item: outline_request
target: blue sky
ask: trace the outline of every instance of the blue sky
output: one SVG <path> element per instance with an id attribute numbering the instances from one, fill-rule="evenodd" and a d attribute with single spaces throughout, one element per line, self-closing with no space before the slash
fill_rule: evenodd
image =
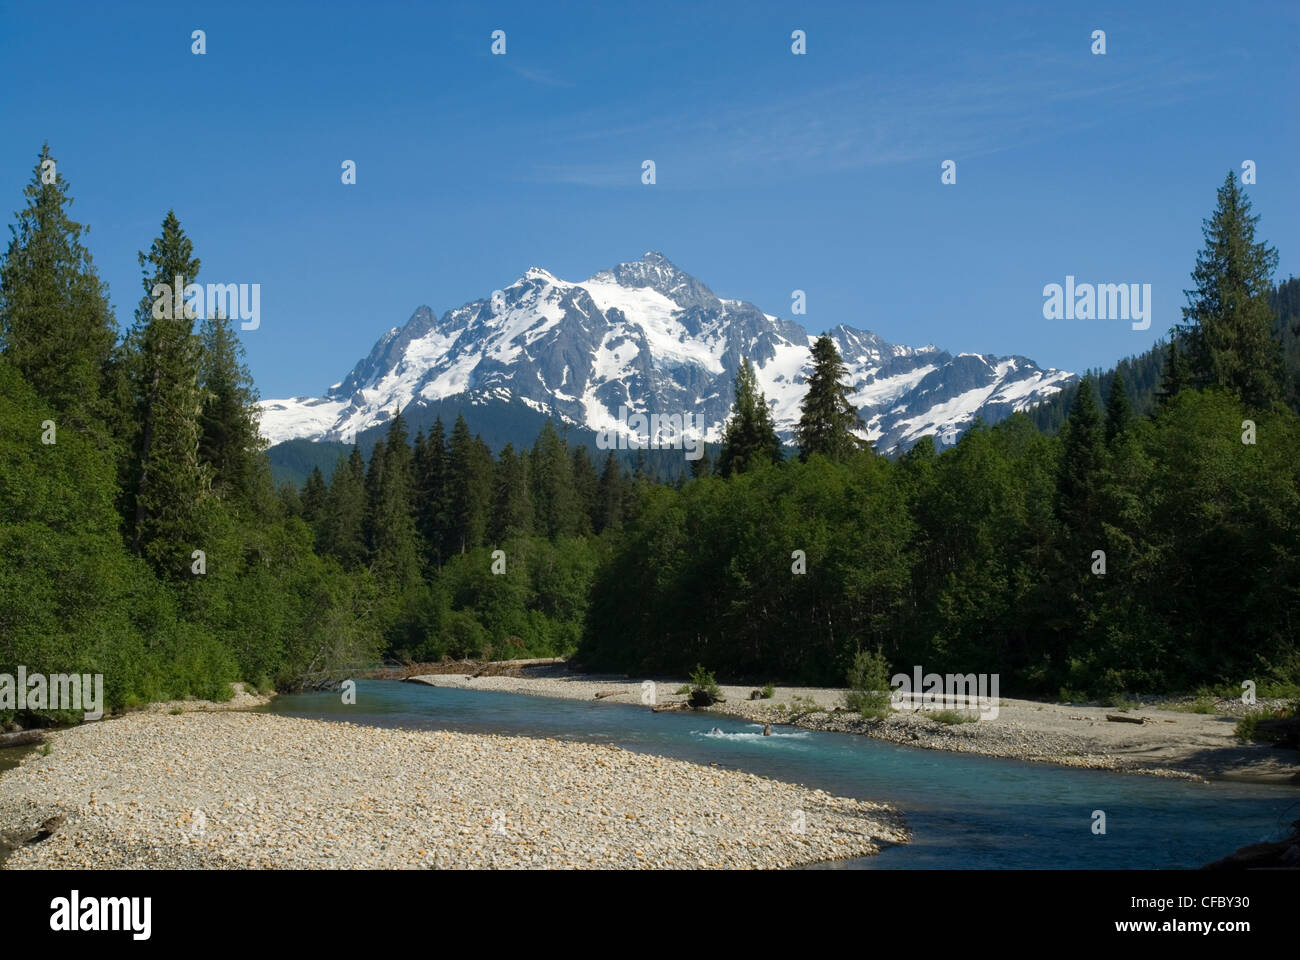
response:
<path id="1" fill-rule="evenodd" d="M 534 263 L 573 280 L 656 249 L 714 289 L 789 318 L 793 289 L 807 291 L 805 326 L 816 333 L 840 323 L 873 330 L 893 342 L 1027 357 L 1068 370 L 1105 365 L 1146 348 L 1176 319 L 1216 187 L 1246 159 L 1256 162 L 1258 182 L 1249 188 L 1264 237 L 1280 250 L 1280 277 L 1300 272 L 1299 3 L 1248 4 L 692 3 L 69 3 L 0 1 L 0 210 L 17 210 L 43 140 L 50 142 L 123 326 L 142 293 L 137 258 L 173 207 L 203 260 L 200 281 L 261 283 L 261 329 L 241 334 L 262 396 L 318 395 L 421 303 L 441 312 L 509 284 Z M 1072 273 L 1079 281 L 1151 283 L 1155 313 L 1150 331 L 1134 332 L 1124 320 L 1043 320 L 1041 288 Z M 806 30 L 808 55 L 792 56 L 790 32 Z M 1090 54 L 1092 30 L 1107 31 L 1107 55 Z M 340 184 L 341 161 L 357 162 L 357 185 Z M 506 30 L 507 54 L 490 55 L 492 30 Z M 940 163 L 957 162 L 957 184 L 940 184 Z M 206 30 L 207 54 L 190 53 L 192 30 Z M 657 184 L 640 183 L 644 159 L 656 161 Z"/>

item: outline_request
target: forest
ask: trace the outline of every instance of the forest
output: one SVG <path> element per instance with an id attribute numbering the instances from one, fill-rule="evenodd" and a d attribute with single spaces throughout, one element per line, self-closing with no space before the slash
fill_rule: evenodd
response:
<path id="1" fill-rule="evenodd" d="M 257 420 L 257 394 L 229 317 L 157 315 L 151 294 L 157 284 L 201 275 L 199 254 L 172 211 L 139 257 L 143 292 L 129 324 L 121 330 L 48 147 L 42 149 L 0 268 L 0 668 L 102 673 L 111 709 L 186 696 L 227 698 L 231 680 L 276 690 L 326 686 L 381 662 L 564 655 L 582 667 L 641 675 L 684 675 L 700 663 L 724 678 L 842 685 L 858 651 L 880 651 L 896 669 L 1000 674 L 1004 694 L 1058 697 L 1300 682 L 1300 401 L 1300 282 L 1273 283 L 1278 254 L 1254 233 L 1259 218 L 1230 174 L 1218 189 L 1181 322 L 1148 354 L 1090 374 L 1045 406 L 971 429 L 941 453 L 928 437 L 894 458 L 864 442 L 833 342 L 817 340 L 794 447 L 782 445 L 748 362 L 739 372 L 722 442 L 674 476 L 572 443 L 547 420 L 530 448 L 492 450 L 461 418 L 412 435 L 398 410 L 368 456 L 354 446 L 328 476 L 315 466 L 302 484 L 274 484 Z"/>

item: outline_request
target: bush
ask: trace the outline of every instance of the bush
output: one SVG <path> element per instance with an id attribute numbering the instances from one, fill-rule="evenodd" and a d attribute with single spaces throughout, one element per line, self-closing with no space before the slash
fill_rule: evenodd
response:
<path id="1" fill-rule="evenodd" d="M 690 702 L 693 707 L 708 706 L 723 699 L 720 689 L 713 674 L 697 664 L 697 666 L 690 676 Z"/>
<path id="2" fill-rule="evenodd" d="M 860 714 L 864 717 L 882 718 L 888 715 L 890 698 L 889 669 L 888 662 L 880 651 L 858 651 L 848 673 L 847 680 L 849 689 L 844 696 L 844 704 L 847 709 Z"/>

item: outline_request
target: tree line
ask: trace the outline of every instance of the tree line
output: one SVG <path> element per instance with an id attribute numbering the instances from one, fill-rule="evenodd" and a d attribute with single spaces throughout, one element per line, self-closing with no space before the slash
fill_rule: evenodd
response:
<path id="1" fill-rule="evenodd" d="M 1136 405 L 1121 370 L 1105 379 L 1105 406 L 1086 377 L 1057 423 L 1036 425 L 1023 413 L 991 428 L 978 424 L 941 455 L 928 437 L 895 461 L 874 452 L 843 385 L 844 367 L 829 336 L 817 339 L 793 451 L 782 446 L 749 361 L 742 363 L 720 445 L 667 484 L 640 458 L 628 469 L 610 452 L 600 461 L 545 422 L 531 448 L 491 450 L 461 416 L 411 436 L 403 412 L 395 409 L 368 459 L 354 446 L 327 477 L 314 468 L 301 487 L 273 484 L 257 418 L 257 394 L 229 319 L 156 310 L 158 285 L 197 278 L 202 262 L 173 211 L 140 259 L 143 293 L 128 329 L 120 331 L 47 146 L 41 152 L 0 271 L 0 667 L 103 673 L 109 706 L 190 695 L 222 697 L 232 679 L 286 688 L 324 684 L 377 661 L 574 654 L 584 665 L 635 672 L 684 672 L 701 662 L 719 673 L 840 684 L 857 651 L 877 648 L 895 663 L 946 672 L 1001 672 L 1006 691 L 1154 689 L 1257 676 L 1297 679 L 1294 625 L 1300 604 L 1298 420 L 1288 407 L 1287 325 L 1279 321 L 1271 279 L 1277 255 L 1255 239 L 1249 203 L 1229 178 L 1207 231 L 1187 312 L 1161 364 L 1158 396 Z"/>

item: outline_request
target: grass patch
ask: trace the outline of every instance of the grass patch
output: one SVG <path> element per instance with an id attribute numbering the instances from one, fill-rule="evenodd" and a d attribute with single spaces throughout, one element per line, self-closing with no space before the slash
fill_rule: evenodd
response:
<path id="1" fill-rule="evenodd" d="M 760 693 L 762 699 L 769 699 L 773 698 L 775 691 L 774 684 L 768 683 L 761 689 Z"/>
<path id="2" fill-rule="evenodd" d="M 947 725 L 954 725 L 975 722 L 979 719 L 977 716 L 964 712 L 953 710 L 943 710 L 926 714 L 929 718 L 939 723 Z"/>
<path id="3" fill-rule="evenodd" d="M 42 746 L 39 753 L 43 756 L 47 756 L 51 755 L 52 751 L 52 744 L 47 740 Z"/>
<path id="4" fill-rule="evenodd" d="M 1168 704 L 1165 708 L 1173 711 L 1207 715 L 1217 713 L 1214 699 L 1209 697 L 1199 697 L 1193 701 L 1174 704 Z"/>
<path id="5" fill-rule="evenodd" d="M 688 695 L 691 691 L 690 686 L 684 684 L 675 691 L 675 695 Z"/>

